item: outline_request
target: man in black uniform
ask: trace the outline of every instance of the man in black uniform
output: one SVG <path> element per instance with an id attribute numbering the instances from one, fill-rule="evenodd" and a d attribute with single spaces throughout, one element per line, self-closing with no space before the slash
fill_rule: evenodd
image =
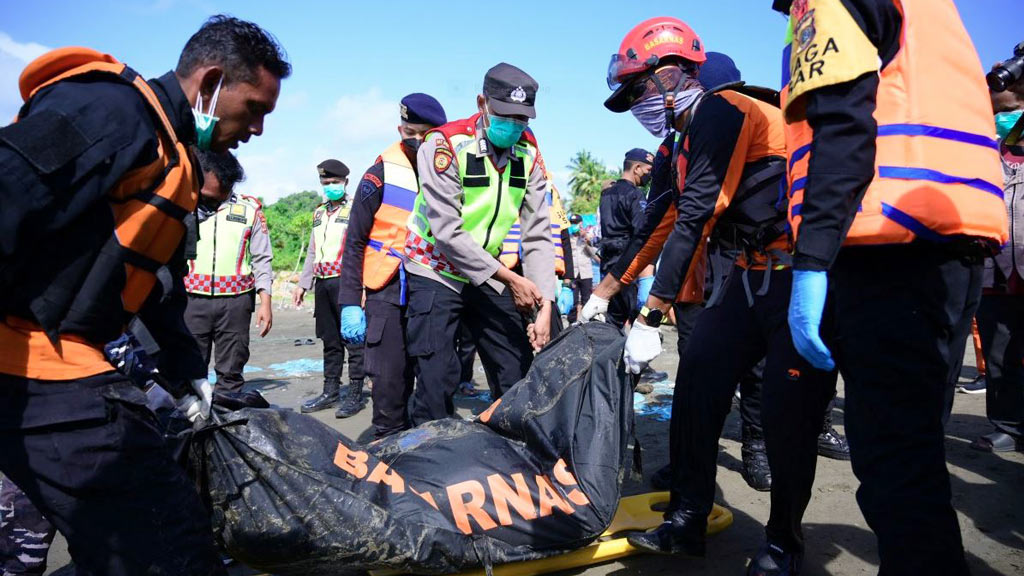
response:
<path id="1" fill-rule="evenodd" d="M 83 48 L 65 48 L 30 64 L 20 79 L 25 104 L 16 122 L 0 130 L 0 351 L 0 469 L 65 537 L 78 572 L 85 574 L 125 575 L 148 574 L 201 575 L 225 573 L 216 551 L 209 518 L 192 483 L 171 456 L 142 390 L 127 375 L 115 371 L 107 343 L 126 341 L 125 325 L 143 323 L 161 351 L 157 361 L 161 377 L 193 420 L 208 414 L 211 391 L 199 348 L 185 325 L 183 217 L 195 208 L 199 185 L 190 145 L 223 153 L 263 131 L 263 119 L 275 107 L 281 81 L 291 70 L 275 40 L 253 23 L 216 15 L 188 40 L 175 70 L 148 82 L 111 57 Z"/>
<path id="2" fill-rule="evenodd" d="M 403 250 L 407 232 L 406 223 L 418 187 L 416 153 L 425 134 L 430 130 L 447 122 L 445 111 L 437 100 L 427 94 L 413 93 L 401 99 L 399 134 L 402 140 L 391 145 L 365 173 L 356 191 L 345 243 L 339 297 L 342 336 L 350 343 L 365 342 L 365 370 L 373 383 L 372 395 L 374 435 L 379 438 L 404 430 L 408 424 L 406 412 L 408 399 L 414 387 L 414 364 L 407 355 L 405 330 L 406 322 L 407 286 L 403 266 Z M 365 286 L 365 318 L 362 305 Z"/>
<path id="3" fill-rule="evenodd" d="M 352 207 L 352 203 L 347 192 L 349 169 L 343 162 L 329 158 L 316 166 L 326 201 L 315 209 L 305 262 L 299 282 L 293 293 L 293 304 L 297 307 L 301 306 L 305 293 L 315 286 L 314 318 L 316 335 L 323 341 L 324 379 L 322 393 L 302 404 L 300 412 L 308 413 L 326 409 L 340 402 L 335 414 L 336 418 L 347 418 L 359 412 L 363 406 L 362 394 L 364 375 L 363 343 L 347 343 L 342 340 L 340 311 L 337 305 L 345 237 Z M 341 389 L 340 382 L 345 362 L 346 351 L 348 355 L 348 370 L 349 384 Z"/>
<path id="4" fill-rule="evenodd" d="M 600 267 L 602 276 L 616 264 L 629 241 L 642 227 L 646 197 L 643 189 L 649 181 L 654 158 L 651 153 L 639 148 L 633 148 L 626 153 L 621 178 L 601 193 L 599 211 L 601 231 L 600 252 Z M 621 328 L 636 316 L 637 287 L 631 283 L 610 300 L 607 312 L 607 321 Z"/>

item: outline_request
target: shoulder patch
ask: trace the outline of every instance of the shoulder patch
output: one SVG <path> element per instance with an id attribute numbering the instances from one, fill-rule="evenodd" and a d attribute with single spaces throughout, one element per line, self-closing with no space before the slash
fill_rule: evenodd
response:
<path id="1" fill-rule="evenodd" d="M 433 145 L 439 148 L 449 148 L 448 140 L 443 134 L 434 132 L 431 136 Z"/>
<path id="2" fill-rule="evenodd" d="M 870 72 L 877 72 L 880 68 L 880 60 L 877 50 L 840 0 L 797 0 L 793 4 L 790 14 L 790 56 L 786 73 L 789 92 L 786 104 L 787 108 L 802 95 L 821 87 L 844 83 Z"/>
<path id="3" fill-rule="evenodd" d="M 373 195 L 373 194 L 380 186 L 375 186 L 369 179 L 365 179 L 360 185 L 358 190 L 361 199 L 365 199 Z"/>
<path id="4" fill-rule="evenodd" d="M 382 181 L 378 177 L 371 173 L 368 172 L 364 174 L 364 180 L 366 180 L 376 187 L 382 187 L 383 185 Z"/>
<path id="5" fill-rule="evenodd" d="M 435 171 L 439 174 L 443 173 L 448 170 L 453 160 L 453 156 L 450 150 L 446 147 L 438 147 L 435 151 L 433 163 Z"/>

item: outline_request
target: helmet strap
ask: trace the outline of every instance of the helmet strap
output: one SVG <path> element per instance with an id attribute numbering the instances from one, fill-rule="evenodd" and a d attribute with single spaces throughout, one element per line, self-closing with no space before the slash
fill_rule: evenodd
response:
<path id="1" fill-rule="evenodd" d="M 687 77 L 687 73 L 684 70 L 676 84 L 672 89 L 667 89 L 662 83 L 657 74 L 651 74 L 652 80 L 664 99 L 666 119 L 666 125 L 671 131 L 675 131 L 675 96 Z"/>

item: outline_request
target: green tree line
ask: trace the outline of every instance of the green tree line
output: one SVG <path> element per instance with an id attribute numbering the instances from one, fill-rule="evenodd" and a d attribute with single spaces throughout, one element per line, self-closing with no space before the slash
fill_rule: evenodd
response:
<path id="1" fill-rule="evenodd" d="M 266 217 L 274 256 L 273 261 L 274 268 L 278 270 L 293 270 L 300 263 L 306 249 L 311 229 L 313 211 L 322 201 L 321 196 L 315 191 L 303 191 L 284 197 L 263 209 Z"/>

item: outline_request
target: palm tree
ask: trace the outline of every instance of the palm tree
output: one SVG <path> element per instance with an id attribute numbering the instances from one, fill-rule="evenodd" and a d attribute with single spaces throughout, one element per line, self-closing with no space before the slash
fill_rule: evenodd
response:
<path id="1" fill-rule="evenodd" d="M 610 179 L 615 180 L 620 173 L 609 169 L 598 160 L 587 150 L 579 150 L 568 166 L 572 173 L 569 183 L 572 199 L 570 206 L 572 211 L 578 213 L 592 213 L 596 211 L 604 183 Z"/>

